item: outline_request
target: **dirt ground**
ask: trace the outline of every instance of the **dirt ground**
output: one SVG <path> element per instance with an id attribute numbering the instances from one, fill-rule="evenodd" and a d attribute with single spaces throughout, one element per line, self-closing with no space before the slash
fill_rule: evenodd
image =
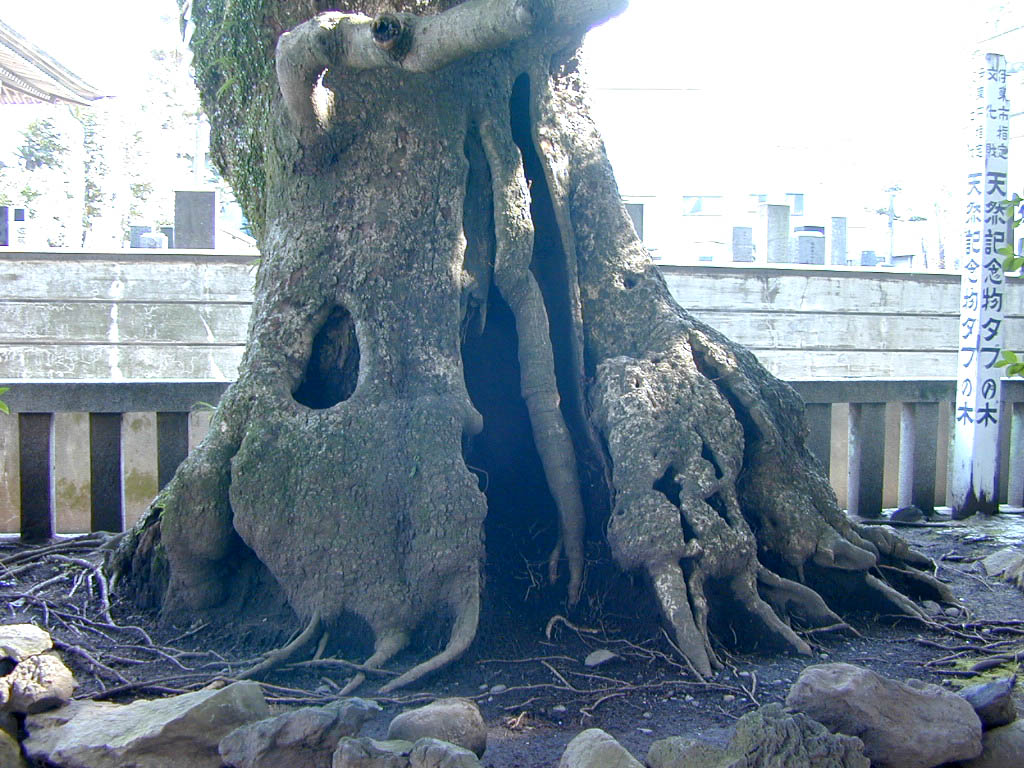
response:
<path id="1" fill-rule="evenodd" d="M 999 675 L 1016 669 L 1015 653 L 1024 653 L 1024 593 L 985 575 L 978 561 L 995 550 L 1024 542 L 1024 515 L 1008 514 L 954 523 L 946 517 L 922 527 L 901 527 L 898 532 L 937 562 L 939 577 L 950 584 L 961 605 L 930 624 L 855 611 L 843 614 L 855 630 L 804 634 L 816 651 L 813 659 L 762 648 L 744 634 L 743 620 L 726 618 L 716 627 L 724 667 L 711 681 L 699 682 L 673 652 L 642 583 L 624 575 L 593 576 L 582 604 L 567 612 L 559 590 L 543 584 L 538 565 L 501 563 L 503 578 L 490 577 L 478 640 L 460 661 L 409 691 L 378 699 L 373 678 L 356 693 L 380 701 L 386 714 L 368 726 L 363 734 L 383 738 L 391 715 L 439 696 L 464 696 L 476 699 L 489 726 L 489 746 L 482 763 L 491 768 L 554 766 L 570 738 L 585 728 L 604 728 L 642 761 L 652 741 L 674 735 L 691 735 L 724 744 L 736 719 L 760 704 L 782 701 L 803 666 L 836 660 L 869 667 L 883 675 L 902 680 L 914 678 L 955 688 L 978 677 L 970 668 L 1010 659 L 982 674 Z M 47 627 L 80 684 L 75 696 L 123 701 L 195 690 L 218 678 L 234 679 L 257 660 L 273 633 L 241 633 L 200 621 L 188 626 L 167 626 L 108 595 L 108 586 L 97 567 L 104 555 L 98 539 L 66 539 L 46 548 L 26 548 L 14 541 L 0 542 L 0 595 L 5 601 L 4 623 L 31 622 Z M 324 660 L 293 665 L 265 676 L 263 689 L 275 708 L 321 704 L 332 700 L 351 673 L 342 660 L 344 649 L 328 645 Z M 446 628 L 436 627 L 417 639 L 420 649 L 442 645 Z M 583 662 L 595 650 L 608 650 L 615 656 L 595 667 Z M 407 669 L 418 657 L 397 658 L 393 669 Z M 360 648 L 347 647 L 353 661 L 359 661 Z M 593 573 L 603 572 L 600 557 L 595 555 Z"/>

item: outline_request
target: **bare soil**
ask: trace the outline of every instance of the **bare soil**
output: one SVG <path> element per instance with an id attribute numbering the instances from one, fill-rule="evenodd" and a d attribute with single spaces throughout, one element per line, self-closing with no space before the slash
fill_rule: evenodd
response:
<path id="1" fill-rule="evenodd" d="M 463 659 L 412 690 L 385 698 L 375 697 L 373 677 L 356 693 L 379 701 L 387 714 L 369 725 L 364 733 L 381 739 L 393 714 L 437 697 L 460 696 L 476 699 L 489 726 L 489 746 L 482 763 L 493 768 L 555 766 L 567 742 L 583 728 L 602 727 L 642 761 L 652 741 L 674 735 L 691 735 L 724 744 L 736 719 L 760 704 L 783 701 L 792 683 L 807 664 L 838 661 L 861 665 L 898 680 L 919 679 L 956 688 L 979 677 L 970 667 L 994 665 L 979 674 L 993 676 L 1016 671 L 1015 653 L 1024 652 L 1024 593 L 985 574 L 979 560 L 994 551 L 1024 542 L 1024 517 L 1016 513 L 957 522 L 941 517 L 921 527 L 901 527 L 899 533 L 936 561 L 938 577 L 949 583 L 960 602 L 928 623 L 847 610 L 844 615 L 853 629 L 803 633 L 815 650 L 814 659 L 791 655 L 746 636 L 742 615 L 724 615 L 715 627 L 723 668 L 711 679 L 700 682 L 673 651 L 642 582 L 614 572 L 601 552 L 591 554 L 584 600 L 570 612 L 564 604 L 564 585 L 545 585 L 540 564 L 510 559 L 489 564 L 485 612 L 477 641 Z M 217 679 L 235 679 L 297 627 L 217 626 L 200 620 L 189 626 L 169 626 L 108 594 L 108 586 L 99 569 L 104 557 L 103 536 L 61 540 L 47 547 L 26 547 L 12 540 L 0 543 L 0 594 L 6 605 L 2 623 L 33 622 L 48 629 L 79 682 L 76 697 L 124 701 L 196 690 Z M 368 648 L 347 638 L 344 644 L 328 643 L 321 661 L 294 664 L 261 677 L 267 697 L 275 708 L 322 704 L 334 699 L 352 672 L 344 660 L 360 661 Z M 448 627 L 427 627 L 417 639 L 421 657 L 444 643 Z M 593 668 L 583 664 L 589 653 L 603 648 L 616 656 Z M 405 669 L 418 659 L 410 654 L 396 659 L 392 670 Z"/>

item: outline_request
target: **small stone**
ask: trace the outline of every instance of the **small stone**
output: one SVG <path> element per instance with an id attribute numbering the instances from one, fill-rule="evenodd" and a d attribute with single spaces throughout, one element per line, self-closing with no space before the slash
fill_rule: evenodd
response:
<path id="1" fill-rule="evenodd" d="M 481 692 L 486 691 L 488 691 L 489 687 L 489 685 L 485 683 L 481 684 L 478 688 Z"/>
<path id="2" fill-rule="evenodd" d="M 607 649 L 598 649 L 588 654 L 584 661 L 585 666 L 590 667 L 595 667 L 619 657 L 616 653 Z"/>
<path id="3" fill-rule="evenodd" d="M 508 686 L 504 684 L 496 684 L 490 688 L 489 692 L 492 694 L 500 694 L 504 692 L 508 689 Z"/>
<path id="4" fill-rule="evenodd" d="M 652 712 L 646 711 L 642 713 L 642 717 L 646 719 L 651 719 L 653 716 Z"/>
<path id="5" fill-rule="evenodd" d="M 430 738 L 448 742 L 472 751 L 479 757 L 483 755 L 487 742 L 487 730 L 479 709 L 473 701 L 461 698 L 439 699 L 428 705 L 401 713 L 391 721 L 387 734 L 389 740 L 404 740 L 413 742 L 422 738 Z"/>
<path id="6" fill-rule="evenodd" d="M 727 703 L 730 703 L 735 701 L 736 700 L 736 696 L 732 694 L 725 694 L 723 697 L 723 701 Z"/>
<path id="7" fill-rule="evenodd" d="M 695 701 L 695 697 L 689 694 L 684 695 L 684 700 L 688 702 L 693 702 Z"/>
<path id="8" fill-rule="evenodd" d="M 949 606 L 944 609 L 945 615 L 952 617 L 957 617 L 961 615 L 961 609 L 956 606 Z"/>
<path id="9" fill-rule="evenodd" d="M 20 662 L 32 656 L 36 656 L 52 648 L 52 641 L 49 634 L 44 630 L 31 624 L 0 625 L 0 657 L 11 659 L 15 662 Z"/>
<path id="10" fill-rule="evenodd" d="M 819 658 L 824 659 L 828 659 L 830 655 L 826 652 L 822 652 L 820 653 L 819 654 Z"/>
<path id="11" fill-rule="evenodd" d="M 600 729 L 593 728 L 583 731 L 570 741 L 559 761 L 558 768 L 626 768 L 643 768 L 642 764 L 630 755 L 612 736 Z"/>
<path id="12" fill-rule="evenodd" d="M 1016 675 L 989 682 L 966 687 L 958 693 L 969 702 L 979 717 L 982 723 L 983 731 L 1007 725 L 1015 720 L 1017 715 L 1014 702 L 1012 696 L 1016 681 Z"/>
<path id="13" fill-rule="evenodd" d="M 939 615 L 944 611 L 938 602 L 931 600 L 923 600 L 921 606 L 929 615 Z"/>
<path id="14" fill-rule="evenodd" d="M 747 678 L 751 677 L 751 672 L 745 670 L 739 672 L 739 676 L 742 677 Z"/>
<path id="15" fill-rule="evenodd" d="M 30 657 L 18 663 L 12 672 L 3 679 L 9 686 L 9 698 L 5 706 L 7 710 L 22 714 L 33 714 L 56 708 L 70 702 L 75 686 L 75 681 L 71 672 L 56 654 L 49 652 Z"/>
<path id="16" fill-rule="evenodd" d="M 562 715 L 567 713 L 567 706 L 559 704 L 552 707 L 551 712 L 557 715 Z"/>
<path id="17" fill-rule="evenodd" d="M 643 727 L 637 727 L 637 731 L 646 734 L 652 734 L 653 730 L 649 728 Z"/>
<path id="18" fill-rule="evenodd" d="M 924 517 L 923 511 L 915 505 L 910 505 L 894 510 L 890 516 L 890 520 L 898 522 L 916 522 L 921 521 Z"/>

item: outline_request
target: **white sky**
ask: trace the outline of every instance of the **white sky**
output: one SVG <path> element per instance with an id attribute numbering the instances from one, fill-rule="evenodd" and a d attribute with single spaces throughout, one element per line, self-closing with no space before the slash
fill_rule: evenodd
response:
<path id="1" fill-rule="evenodd" d="M 925 188 L 952 174 L 938 158 L 959 158 L 963 144 L 966 56 L 980 29 L 980 0 L 859 0 L 856 4 L 822 0 L 705 0 L 699 4 L 673 0 L 633 0 L 628 11 L 588 37 L 588 65 L 598 90 L 595 102 L 624 191 L 652 184 L 649 173 L 692 178 L 708 192 L 708 185 L 759 187 L 771 182 L 788 187 L 807 183 L 806 176 L 826 173 L 848 185 L 880 188 L 912 178 Z M 0 0 L 0 18 L 95 86 L 114 95 L 139 87 L 137 65 L 151 49 L 175 43 L 177 6 L 174 0 Z M 657 97 L 613 88 L 674 88 Z"/>

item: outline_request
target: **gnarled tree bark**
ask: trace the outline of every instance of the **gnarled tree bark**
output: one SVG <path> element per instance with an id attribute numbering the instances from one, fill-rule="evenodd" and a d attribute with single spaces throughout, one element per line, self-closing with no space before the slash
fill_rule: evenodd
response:
<path id="1" fill-rule="evenodd" d="M 948 598 L 922 558 L 881 528 L 860 528 L 845 518 L 818 464 L 805 447 L 802 404 L 790 388 L 767 373 L 751 355 L 678 307 L 633 231 L 588 109 L 576 55 L 585 29 L 622 10 L 623 0 L 489 0 L 343 3 L 347 11 L 322 12 L 310 2 L 194 0 L 196 67 L 221 167 L 245 203 L 264 252 L 248 343 L 238 380 L 223 397 L 206 439 L 184 464 L 118 553 L 121 581 L 161 605 L 166 615 L 241 605 L 254 594 L 289 605 L 307 627 L 303 641 L 358 616 L 370 626 L 376 643 L 366 667 L 380 667 L 407 645 L 416 626 L 440 612 L 452 616 L 451 638 L 439 654 L 407 670 L 385 688 L 403 686 L 455 659 L 472 642 L 479 622 L 484 521 L 489 503 L 466 457 L 480 431 L 501 417 L 479 380 L 491 364 L 515 372 L 544 481 L 558 518 L 558 536 L 548 561 L 552 581 L 566 561 L 568 601 L 575 602 L 583 585 L 585 530 L 602 530 L 619 567 L 644 572 L 682 654 L 701 677 L 718 666 L 707 628 L 718 594 L 727 593 L 766 632 L 801 654 L 810 650 L 790 625 L 841 623 L 816 590 L 836 581 L 900 612 L 922 615 L 906 593 Z M 515 361 L 500 361 L 474 340 L 500 324 L 514 322 Z"/>

